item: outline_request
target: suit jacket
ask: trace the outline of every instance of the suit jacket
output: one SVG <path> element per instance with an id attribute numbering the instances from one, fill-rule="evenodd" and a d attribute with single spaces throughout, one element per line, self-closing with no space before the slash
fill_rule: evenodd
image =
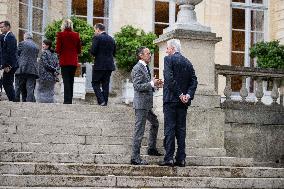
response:
<path id="1" fill-rule="evenodd" d="M 180 102 L 181 102 L 180 98 L 178 97 L 182 94 L 189 94 L 191 98 L 190 99 L 187 105 L 190 105 L 191 101 L 194 97 L 195 92 L 198 84 L 196 74 L 195 76 L 195 71 L 190 61 L 179 53 L 180 52 L 177 52 L 172 55 L 166 56 L 164 59 L 164 76 L 163 99 L 163 103 Z"/>
<path id="2" fill-rule="evenodd" d="M 19 74 L 30 74 L 38 76 L 38 70 L 37 59 L 39 51 L 39 47 L 38 46 L 33 40 L 29 39 L 26 40 L 21 42 L 20 42 L 18 46 L 18 61 L 19 67 L 15 73 L 16 75 Z"/>
<path id="3" fill-rule="evenodd" d="M 150 110 L 153 106 L 153 88 L 150 82 L 151 82 L 151 79 L 145 67 L 142 63 L 138 62 L 133 68 L 131 74 L 134 90 L 134 96 L 133 103 L 134 109 L 143 109 Z"/>
<path id="4" fill-rule="evenodd" d="M 58 32 L 57 34 L 56 47 L 56 51 L 59 57 L 59 62 L 60 66 L 78 66 L 78 54 L 82 53 L 81 52 L 81 44 L 79 34 L 76 32 L 74 32 L 69 29 L 66 29 L 62 32 Z"/>
<path id="5" fill-rule="evenodd" d="M 0 70 L 2 67 L 2 48 L 4 37 L 4 35 L 2 34 L 0 34 Z"/>
<path id="6" fill-rule="evenodd" d="M 9 32 L 5 38 L 4 35 L 1 43 L 2 49 L 2 54 L 1 59 L 2 67 L 4 68 L 10 66 L 11 66 L 13 70 L 16 70 L 18 68 L 17 55 L 17 41 L 13 33 L 11 32 Z"/>
<path id="7" fill-rule="evenodd" d="M 94 63 L 93 70 L 108 70 L 113 71 L 115 70 L 114 59 L 115 54 L 116 50 L 116 47 L 114 39 L 106 33 L 104 32 L 99 35 L 94 36 L 93 39 L 92 46 L 90 50 L 90 52 L 95 58 Z"/>

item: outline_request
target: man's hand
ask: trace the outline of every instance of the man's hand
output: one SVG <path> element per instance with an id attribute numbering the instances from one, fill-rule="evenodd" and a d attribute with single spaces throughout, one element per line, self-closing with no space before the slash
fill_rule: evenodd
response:
<path id="1" fill-rule="evenodd" d="M 154 81 L 153 79 L 154 85 L 154 86 L 158 88 L 162 88 L 163 86 L 163 81 L 160 79 L 156 79 L 156 76 L 154 76 Z"/>
<path id="2" fill-rule="evenodd" d="M 184 104 L 188 103 L 189 99 L 190 99 L 190 95 L 186 94 L 186 95 L 181 94 L 179 97 L 183 104 L 184 102 Z"/>

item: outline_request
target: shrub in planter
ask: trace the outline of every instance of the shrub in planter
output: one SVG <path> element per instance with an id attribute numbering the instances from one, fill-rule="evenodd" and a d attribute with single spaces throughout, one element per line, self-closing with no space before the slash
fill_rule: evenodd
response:
<path id="1" fill-rule="evenodd" d="M 250 48 L 250 57 L 253 58 L 257 57 L 257 67 L 263 68 L 267 68 L 284 69 L 284 45 L 280 45 L 279 42 L 280 41 L 273 41 L 269 42 L 260 42 L 256 43 L 253 47 Z"/>
<path id="2" fill-rule="evenodd" d="M 136 54 L 136 49 L 142 46 L 145 46 L 149 48 L 152 53 L 154 53 L 157 48 L 157 47 L 153 42 L 157 37 L 154 33 L 150 32 L 151 33 L 146 33 L 141 29 L 135 28 L 132 26 L 129 25 L 122 27 L 120 32 L 115 33 L 114 37 L 116 42 L 116 57 L 117 66 L 118 68 L 123 70 L 130 71 L 137 62 Z"/>
<path id="3" fill-rule="evenodd" d="M 92 61 L 92 57 L 89 52 L 92 42 L 92 40 L 94 33 L 93 27 L 90 25 L 85 21 L 74 16 L 73 15 L 70 19 L 72 20 L 73 24 L 74 31 L 79 33 L 82 45 L 82 52 L 80 56 L 79 57 L 79 62 L 83 63 Z M 62 30 L 60 29 L 63 19 L 60 20 L 54 21 L 47 26 L 45 30 L 45 37 L 53 42 L 53 47 L 55 47 L 56 41 L 56 33 Z"/>

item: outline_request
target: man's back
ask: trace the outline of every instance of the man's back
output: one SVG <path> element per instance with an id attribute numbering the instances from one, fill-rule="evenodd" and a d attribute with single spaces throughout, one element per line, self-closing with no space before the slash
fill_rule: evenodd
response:
<path id="1" fill-rule="evenodd" d="M 38 74 L 37 67 L 37 59 L 39 51 L 39 47 L 38 46 L 33 40 L 29 39 L 28 38 L 27 40 L 20 42 L 18 48 L 18 53 L 19 59 L 18 57 L 19 68 L 16 73 L 16 74 L 19 73 L 32 74 L 36 75 Z"/>
<path id="2" fill-rule="evenodd" d="M 164 76 L 165 82 L 164 80 L 163 99 L 164 103 L 171 102 L 180 102 L 180 100 L 179 96 L 182 94 L 189 94 L 192 101 L 197 85 L 197 79 L 195 75 L 195 72 L 192 65 L 188 59 L 183 56 L 178 52 L 177 52 L 172 55 L 166 56 L 164 62 Z"/>
<path id="3" fill-rule="evenodd" d="M 115 42 L 113 38 L 104 32 L 96 36 L 94 36 L 91 50 L 91 54 L 95 57 L 94 70 L 111 70 L 111 71 L 115 70 L 115 67 L 113 58 L 115 55 Z"/>

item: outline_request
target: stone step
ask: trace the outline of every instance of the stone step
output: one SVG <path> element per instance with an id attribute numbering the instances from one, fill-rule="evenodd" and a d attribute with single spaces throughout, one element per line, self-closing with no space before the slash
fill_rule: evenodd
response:
<path id="1" fill-rule="evenodd" d="M 188 166 L 183 168 L 177 167 L 162 167 L 157 165 L 137 166 L 121 164 L 113 165 L 115 164 L 108 164 L 100 165 L 92 164 L 70 163 L 44 163 L 22 162 L 0 162 L 0 174 L 32 175 L 78 175 L 101 176 L 115 175 L 116 176 L 146 176 L 161 177 L 165 176 L 170 177 L 213 177 L 236 178 L 284 178 L 284 168 L 251 167 L 238 167 L 216 166 Z"/>
<path id="2" fill-rule="evenodd" d="M 1 142 L 22 143 L 33 143 L 54 144 L 76 144 L 97 145 L 132 145 L 132 141 L 133 139 L 132 137 L 128 137 L 120 136 L 122 137 L 114 136 L 97 136 L 75 135 L 63 135 L 53 134 L 55 135 L 40 134 L 36 135 L 36 134 L 31 135 L 19 134 L 2 133 L 1 135 L 0 133 L 0 144 Z M 142 145 L 146 147 L 148 140 L 145 136 L 142 141 Z M 163 140 L 161 139 L 157 139 L 157 146 L 163 146 Z"/>
<path id="3" fill-rule="evenodd" d="M 66 111 L 69 112 L 79 112 L 83 114 L 87 113 L 86 114 L 94 112 L 100 112 L 111 113 L 120 112 L 125 113 L 134 112 L 132 107 L 120 104 L 111 104 L 108 106 L 89 105 L 83 104 L 85 105 L 77 104 L 60 104 L 52 103 L 54 104 L 42 103 L 13 103 L 5 101 L 1 101 L 0 103 L 0 107 L 6 107 L 4 108 L 0 108 L 0 115 L 5 115 L 9 116 L 18 115 L 21 113 L 29 112 L 40 113 L 40 112 L 45 113 L 57 113 L 59 114 Z"/>
<path id="4" fill-rule="evenodd" d="M 120 187 L 139 188 L 143 187 L 162 188 L 174 187 L 179 188 L 183 187 L 220 188 L 267 188 L 283 188 L 284 184 L 284 178 L 239 178 L 207 177 L 160 177 L 138 176 L 93 176 L 71 175 L 19 175 L 5 174 L 0 176 L 0 182 L 2 186 L 31 186 L 38 187 L 36 186 L 47 187 L 93 187 Z"/>
<path id="5" fill-rule="evenodd" d="M 29 189 L 105 189 L 105 187 L 16 187 L 4 186 L 0 186 L 0 189 Z M 106 188 L 113 189 L 130 189 L 129 187 L 125 187 L 121 188 L 117 187 L 108 187 Z M 214 189 L 212 188 L 182 188 L 185 189 Z M 157 189 L 165 189 L 163 188 L 154 188 Z M 175 188 L 166 188 L 169 189 L 177 189 Z M 140 188 L 135 188 L 137 189 L 142 189 Z M 134 188 L 130 188 L 133 189 L 134 189 Z"/>
<path id="6" fill-rule="evenodd" d="M 0 146 L 0 152 L 39 152 L 62 153 L 71 153 L 88 154 L 92 153 L 97 154 L 125 154 L 123 155 L 131 154 L 132 150 L 132 146 L 123 144 L 124 145 L 101 145 L 93 144 L 89 145 L 81 144 L 56 144 L 48 143 L 50 144 L 44 143 L 19 143 L 3 142 Z M 211 150 L 213 155 L 215 152 L 215 150 L 219 151 L 219 149 L 209 148 L 208 149 L 204 148 L 186 148 L 185 150 L 186 154 L 203 156 L 211 152 L 207 152 Z M 147 146 L 142 146 L 141 149 L 141 154 L 146 154 L 147 150 Z M 157 149 L 161 152 L 165 151 L 163 150 L 165 149 L 161 146 L 157 146 Z"/>
<path id="7" fill-rule="evenodd" d="M 66 153 L 58 153 L 28 152 L 0 152 L 0 161 L 5 162 L 35 162 L 58 163 L 84 163 L 91 164 L 89 163 L 104 164 L 129 164 L 131 159 L 130 155 L 120 154 L 88 154 Z M 186 156 L 186 162 L 188 166 L 225 166 L 244 167 L 253 166 L 253 159 L 251 158 L 222 157 L 213 157 L 191 156 Z M 146 160 L 151 164 L 156 164 L 160 161 L 163 160 L 163 156 L 158 157 L 145 155 L 142 155 L 142 158 Z"/>
<path id="8" fill-rule="evenodd" d="M 84 113 L 76 111 L 60 111 L 56 110 L 52 111 L 44 110 L 35 110 L 31 111 L 25 110 L 12 110 L 8 113 L 5 109 L 4 113 L 0 114 L 3 117 L 22 117 L 43 118 L 64 119 L 75 119 L 77 118 L 82 119 L 88 121 L 94 121 L 98 119 L 103 120 L 119 120 L 117 121 L 131 119 L 135 120 L 134 119 L 134 112 L 130 112 L 130 111 L 126 113 L 122 111 L 112 112 L 103 112 L 105 111 L 99 112 L 88 112 Z"/>

